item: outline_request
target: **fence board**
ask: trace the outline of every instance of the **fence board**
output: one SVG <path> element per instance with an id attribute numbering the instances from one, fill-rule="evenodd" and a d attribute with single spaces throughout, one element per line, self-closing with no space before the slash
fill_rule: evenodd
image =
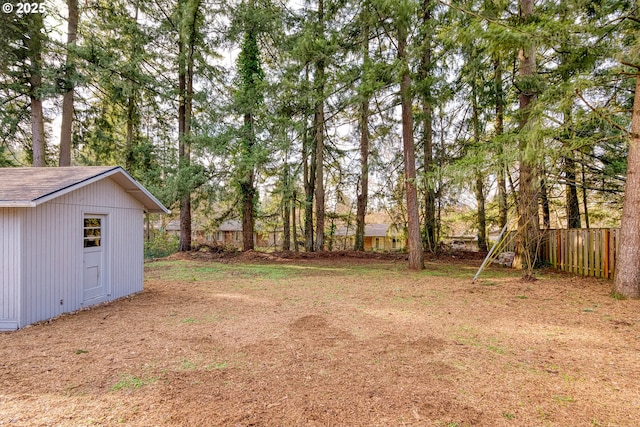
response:
<path id="1" fill-rule="evenodd" d="M 618 229 L 550 229 L 543 231 L 543 244 L 540 252 L 541 260 L 558 269 L 580 275 L 613 279 L 615 272 L 615 265 L 619 246 Z"/>

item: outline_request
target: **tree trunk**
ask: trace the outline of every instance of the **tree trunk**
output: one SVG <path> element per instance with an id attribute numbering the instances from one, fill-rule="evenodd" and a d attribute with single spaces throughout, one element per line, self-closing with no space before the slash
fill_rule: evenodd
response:
<path id="1" fill-rule="evenodd" d="M 310 144 L 306 130 L 303 133 L 303 170 L 305 197 L 304 202 L 304 218 L 305 252 L 311 252 L 314 250 L 313 209 L 313 205 L 315 189 L 315 182 L 316 176 L 315 171 L 316 165 L 315 161 L 316 153 L 314 142 Z M 305 119 L 305 124 L 308 122 Z M 316 141 L 314 139 L 310 141 Z"/>
<path id="2" fill-rule="evenodd" d="M 360 147 L 360 191 L 357 196 L 356 224 L 355 243 L 354 250 L 359 251 L 364 251 L 365 225 L 365 221 L 368 197 L 368 181 L 369 169 L 368 165 L 369 145 L 369 134 L 368 130 L 369 120 L 369 100 L 368 96 L 361 106 L 361 122 L 360 126 L 361 130 Z"/>
<path id="3" fill-rule="evenodd" d="M 179 134 L 179 167 L 186 170 L 190 164 L 190 144 L 188 140 L 190 132 L 190 125 L 187 113 L 187 100 L 188 96 L 187 89 L 187 67 L 182 58 L 179 73 L 179 107 L 178 112 Z M 191 204 L 189 190 L 187 190 L 186 194 L 182 194 L 180 208 L 180 234 L 179 251 L 190 251 L 192 246 L 191 237 L 192 226 L 191 219 Z M 180 41 L 179 48 L 179 53 L 181 57 L 184 53 L 184 45 Z"/>
<path id="4" fill-rule="evenodd" d="M 581 228 L 581 221 L 579 207 L 579 201 L 577 193 L 575 160 L 572 157 L 574 153 L 570 146 L 573 138 L 572 122 L 571 107 L 569 106 L 564 110 L 563 115 L 564 126 L 567 130 L 566 142 L 564 144 L 566 152 L 562 159 L 562 170 L 566 183 L 565 202 L 567 221 L 567 228 Z"/>
<path id="5" fill-rule="evenodd" d="M 315 251 L 322 251 L 324 247 L 325 206 L 325 198 L 323 166 L 324 156 L 324 103 L 322 100 L 316 107 L 316 112 L 314 116 L 315 127 L 316 165 L 315 192 L 316 222 L 315 247 Z"/>
<path id="6" fill-rule="evenodd" d="M 290 185 L 289 183 L 290 177 L 289 164 L 287 163 L 287 159 L 285 159 L 285 164 L 283 169 L 284 173 L 284 186 L 282 211 L 283 221 L 283 235 L 282 250 L 286 251 L 290 250 L 291 242 L 291 227 L 290 225 L 291 211 L 290 207 L 291 203 Z"/>
<path id="7" fill-rule="evenodd" d="M 294 251 L 297 252 L 299 251 L 299 248 L 297 236 L 297 225 L 296 208 L 297 194 L 294 188 L 291 199 L 291 223 Z"/>
<path id="8" fill-rule="evenodd" d="M 179 53 L 178 88 L 178 108 L 179 168 L 184 168 L 186 161 L 185 157 L 186 133 L 185 106 L 186 78 L 186 71 L 185 62 L 183 57 L 184 53 L 184 47 L 181 35 L 179 33 L 179 40 L 178 49 Z M 191 220 L 189 212 L 190 208 L 189 202 L 190 198 L 181 195 L 180 210 L 180 228 L 179 251 L 189 251 L 191 248 Z"/>
<path id="9" fill-rule="evenodd" d="M 308 130 L 309 119 L 305 111 L 303 133 L 302 131 L 303 159 L 303 179 L 305 195 L 304 204 L 304 234 L 305 238 L 304 245 L 306 252 L 312 252 L 314 248 L 313 209 L 313 204 L 315 191 L 316 167 L 316 156 L 317 152 L 315 146 L 315 138 L 309 139 Z M 307 65 L 305 72 L 306 83 L 309 83 L 309 68 Z"/>
<path id="10" fill-rule="evenodd" d="M 631 126 L 631 137 L 629 146 L 625 194 L 621 223 L 618 256 L 613 287 L 613 293 L 629 298 L 640 298 L 640 249 L 640 216 L 637 209 L 640 205 L 640 66 L 636 75 L 636 83 Z"/>
<path id="11" fill-rule="evenodd" d="M 362 81 L 361 94 L 363 98 L 360 107 L 360 118 L 359 122 L 360 132 L 360 180 L 359 193 L 357 194 L 355 243 L 354 248 L 355 251 L 364 251 L 365 225 L 365 221 L 368 198 L 369 164 L 369 107 L 370 97 L 367 86 L 367 74 L 370 66 L 369 45 L 369 26 L 365 23 L 363 27 L 363 62 Z"/>
<path id="12" fill-rule="evenodd" d="M 424 215 L 425 221 L 424 225 L 423 238 L 426 249 L 433 253 L 437 252 L 437 244 L 435 198 L 435 193 L 431 175 L 434 167 L 433 156 L 433 133 L 432 129 L 433 119 L 433 114 L 431 88 L 429 80 L 431 76 L 432 32 L 430 27 L 431 23 L 431 0 L 423 0 L 422 21 L 424 36 L 423 44 L 424 42 L 423 54 L 420 69 L 420 78 L 423 86 L 422 99 L 422 121 L 423 133 L 422 137 L 423 149 L 424 177 Z"/>
<path id="13" fill-rule="evenodd" d="M 324 170 L 324 132 L 325 126 L 324 103 L 325 79 L 325 69 L 324 52 L 320 52 L 320 58 L 316 62 L 316 74 L 315 78 L 316 88 L 315 92 L 316 100 L 314 119 L 314 134 L 316 150 L 316 177 L 315 182 L 316 230 L 315 251 L 322 251 L 324 247 L 325 207 Z M 324 40 L 324 0 L 318 0 L 318 24 L 319 32 L 318 37 Z"/>
<path id="14" fill-rule="evenodd" d="M 31 119 L 32 141 L 32 163 L 34 167 L 42 167 L 46 166 L 46 148 L 44 126 L 44 121 L 42 101 L 37 95 L 30 95 L 31 107 Z M 39 76 L 35 77 L 31 76 L 31 87 L 32 91 L 36 91 L 41 85 Z"/>
<path id="15" fill-rule="evenodd" d="M 193 9 L 194 16 L 190 17 L 188 38 L 181 31 L 178 35 L 179 64 L 178 81 L 178 90 L 179 104 L 178 108 L 179 146 L 179 167 L 184 171 L 190 167 L 190 156 L 191 146 L 190 137 L 193 93 L 193 67 L 195 44 L 195 29 L 198 6 Z M 191 199 L 190 201 L 191 191 L 189 187 L 181 197 L 180 214 L 180 234 L 179 251 L 190 251 L 192 247 L 192 240 Z M 184 175 L 181 179 L 187 179 Z M 182 16 L 183 21 L 186 16 Z"/>
<path id="16" fill-rule="evenodd" d="M 478 249 L 481 251 L 487 251 L 486 224 L 485 198 L 484 191 L 484 178 L 480 167 L 475 167 L 475 193 L 477 205 L 477 231 Z M 474 145 L 479 149 L 480 139 L 480 132 L 479 113 L 477 87 L 476 74 L 475 66 L 472 73 L 471 86 L 473 131 L 474 139 Z M 476 54 L 476 49 L 473 45 L 471 58 L 475 58 Z"/>
<path id="17" fill-rule="evenodd" d="M 73 78 L 74 62 L 72 59 L 72 50 L 77 38 L 78 16 L 78 0 L 67 0 L 68 10 L 68 21 L 67 50 L 65 68 L 65 87 L 66 91 L 63 96 L 62 115 L 60 136 L 59 157 L 59 166 L 71 166 L 72 127 L 74 112 L 74 87 Z"/>
<path id="18" fill-rule="evenodd" d="M 536 145 L 536 142 L 531 142 L 529 137 L 524 134 L 529 123 L 531 109 L 537 97 L 535 92 L 526 87 L 519 92 L 520 129 L 521 135 L 519 145 L 520 158 L 518 208 L 519 213 L 518 230 L 516 245 L 516 255 L 513 263 L 514 267 L 523 269 L 523 279 L 534 279 L 533 271 L 537 257 L 539 229 L 538 206 L 539 194 L 539 187 L 536 176 L 537 166 L 536 156 L 538 150 L 529 144 Z M 522 81 L 526 81 L 534 76 L 536 72 L 535 47 L 532 42 L 529 46 L 524 46 L 519 52 L 519 76 Z M 533 0 L 520 0 L 521 19 L 526 22 L 533 15 Z"/>
<path id="19" fill-rule="evenodd" d="M 254 213 L 254 200 L 255 196 L 254 179 L 254 173 L 252 169 L 241 183 L 242 203 L 242 225 L 243 247 L 243 251 L 254 250 L 254 226 L 255 222 Z"/>
<path id="20" fill-rule="evenodd" d="M 29 88 L 31 122 L 32 138 L 32 163 L 34 167 L 44 167 L 46 164 L 46 149 L 43 107 L 41 91 L 42 85 L 42 38 L 40 33 L 43 23 L 41 14 L 33 14 L 29 16 L 33 23 L 29 37 L 28 45 L 30 65 Z"/>
<path id="21" fill-rule="evenodd" d="M 585 225 L 588 230 L 590 227 L 588 207 L 587 198 L 587 186 L 585 174 L 585 165 L 583 157 L 582 166 L 582 172 L 581 176 L 582 180 L 582 193 L 583 209 L 585 221 Z"/>
<path id="22" fill-rule="evenodd" d="M 544 229 L 550 229 L 550 209 L 548 197 L 547 193 L 546 178 L 546 171 L 542 170 L 540 181 L 540 199 L 542 208 L 543 220 L 543 225 Z"/>
<path id="23" fill-rule="evenodd" d="M 475 187 L 475 192 L 476 200 L 478 205 L 477 210 L 477 221 L 478 233 L 477 231 L 478 249 L 481 251 L 487 251 L 486 222 L 485 197 L 484 194 L 484 182 L 482 177 L 479 173 L 476 178 Z"/>
<path id="24" fill-rule="evenodd" d="M 571 153 L 563 158 L 562 164 L 563 168 L 563 171 L 566 183 L 565 199 L 567 222 L 567 228 L 581 228 L 581 221 L 579 209 L 579 201 L 577 193 L 575 162 L 571 157 Z"/>
<path id="25" fill-rule="evenodd" d="M 424 260 L 420 230 L 416 183 L 415 148 L 413 134 L 413 117 L 411 93 L 411 81 L 410 72 L 407 60 L 407 24 L 402 20 L 398 21 L 398 57 L 402 64 L 402 71 L 400 85 L 400 92 L 402 115 L 402 126 L 403 154 L 405 170 L 405 179 L 407 210 L 408 244 L 409 270 L 424 270 Z"/>
<path id="26" fill-rule="evenodd" d="M 504 131 L 504 95 L 502 78 L 502 66 L 500 57 L 497 53 L 494 57 L 495 82 L 495 94 L 496 102 L 495 111 L 496 115 L 495 120 L 495 134 L 497 141 L 497 155 L 498 159 L 497 174 L 498 220 L 498 224 L 500 229 L 504 228 L 507 223 L 508 217 L 507 190 L 505 174 L 506 172 L 504 165 L 502 144 L 500 138 Z"/>

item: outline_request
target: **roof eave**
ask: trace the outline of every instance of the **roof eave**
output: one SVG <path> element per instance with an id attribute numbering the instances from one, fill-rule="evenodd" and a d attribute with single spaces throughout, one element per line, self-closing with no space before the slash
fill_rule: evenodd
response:
<path id="1" fill-rule="evenodd" d="M 64 188 L 27 202 L 20 201 L 20 206 L 13 205 L 13 207 L 34 207 L 52 200 L 108 177 L 110 177 L 128 193 L 143 205 L 145 212 L 152 213 L 162 213 L 169 214 L 170 212 L 162 203 L 136 181 L 121 167 L 117 166 L 108 170 Z"/>
<path id="2" fill-rule="evenodd" d="M 36 207 L 37 205 L 35 202 L 26 200 L 22 201 L 12 201 L 2 200 L 4 201 L 0 201 L 0 207 L 3 208 L 27 208 Z"/>

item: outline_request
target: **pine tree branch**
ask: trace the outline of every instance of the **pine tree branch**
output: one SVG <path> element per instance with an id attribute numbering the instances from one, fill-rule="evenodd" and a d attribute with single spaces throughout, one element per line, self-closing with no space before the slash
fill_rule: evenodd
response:
<path id="1" fill-rule="evenodd" d="M 576 88 L 575 92 L 578 97 L 582 100 L 589 109 L 596 113 L 599 117 L 603 119 L 613 127 L 630 136 L 634 138 L 640 138 L 640 135 L 634 134 L 627 129 L 621 126 L 614 122 L 608 117 L 602 114 L 585 99 L 580 91 Z"/>

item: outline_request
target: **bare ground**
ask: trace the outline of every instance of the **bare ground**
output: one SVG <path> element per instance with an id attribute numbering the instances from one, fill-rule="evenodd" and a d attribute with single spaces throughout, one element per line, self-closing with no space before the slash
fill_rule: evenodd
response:
<path id="1" fill-rule="evenodd" d="M 318 256 L 287 254 L 266 255 L 253 253 L 233 257 L 204 254 L 148 263 L 144 293 L 0 336 L 0 425 L 33 426 L 127 425 L 132 426 L 303 426 L 635 426 L 640 424 L 640 301 L 616 301 L 609 296 L 609 282 L 544 271 L 537 282 L 521 282 L 515 272 L 491 268 L 475 285 L 469 282 L 481 261 L 446 257 L 428 262 L 426 273 L 408 273 L 404 256 L 357 256 L 347 253 Z"/>

